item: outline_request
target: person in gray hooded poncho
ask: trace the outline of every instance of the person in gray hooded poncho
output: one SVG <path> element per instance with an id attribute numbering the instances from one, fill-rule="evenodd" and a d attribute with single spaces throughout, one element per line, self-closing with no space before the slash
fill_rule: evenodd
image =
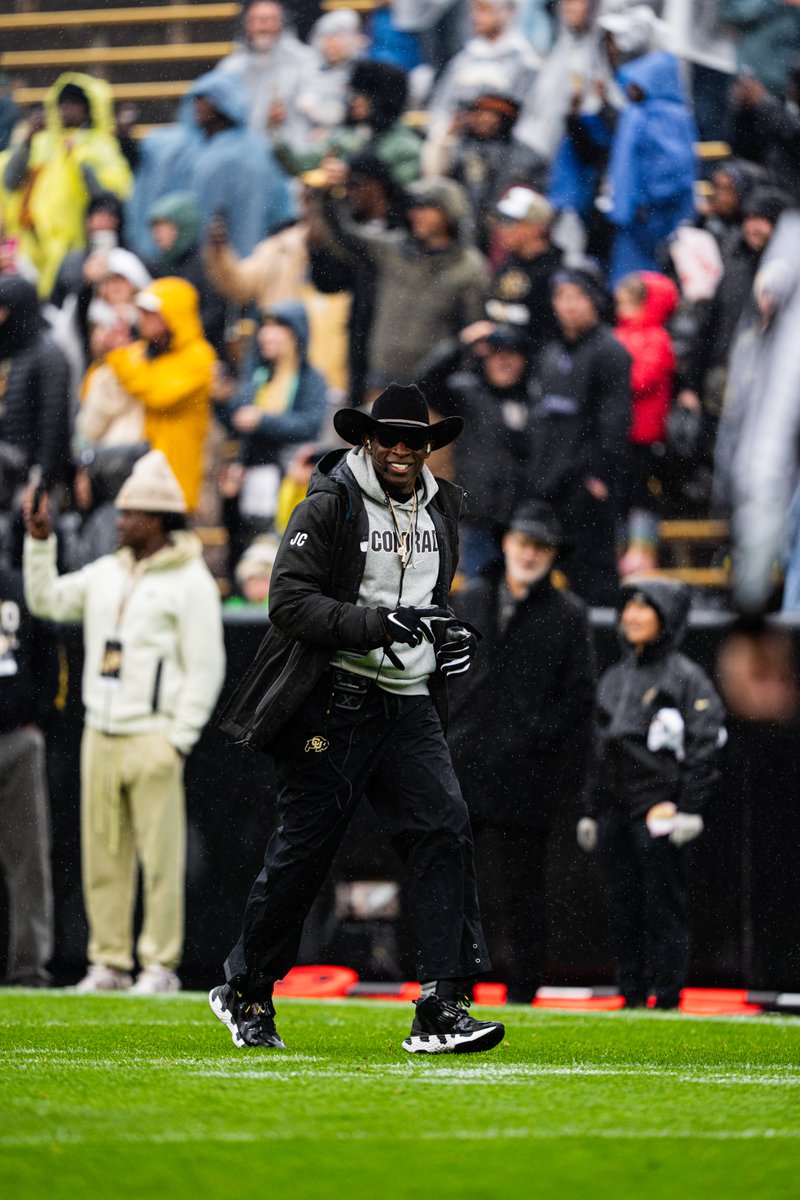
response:
<path id="1" fill-rule="evenodd" d="M 244 41 L 242 45 L 219 63 L 217 69 L 229 74 L 236 82 L 239 91 L 243 93 L 247 111 L 247 127 L 253 133 L 266 135 L 276 106 L 284 107 L 290 120 L 294 120 L 295 103 L 303 86 L 318 65 L 318 56 L 313 49 L 302 42 L 285 25 L 284 7 L 280 0 L 256 0 L 246 7 L 243 20 Z M 297 130 L 302 130 L 303 122 L 298 121 Z"/>
<path id="2" fill-rule="evenodd" d="M 261 238 L 286 221 L 293 214 L 287 179 L 275 162 L 266 136 L 247 132 L 247 110 L 236 75 L 216 69 L 195 80 L 182 105 L 180 122 L 149 134 L 141 144 L 141 158 L 133 192 L 125 214 L 130 243 L 140 256 L 148 259 L 154 256 L 154 246 L 150 236 L 149 215 L 154 204 L 169 192 L 188 191 L 196 197 L 203 227 L 217 213 L 224 214 L 233 244 L 240 255 L 247 255 Z"/>

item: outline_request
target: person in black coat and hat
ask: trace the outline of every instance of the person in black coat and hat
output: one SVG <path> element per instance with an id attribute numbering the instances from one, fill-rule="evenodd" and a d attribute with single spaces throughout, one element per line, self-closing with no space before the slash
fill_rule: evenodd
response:
<path id="1" fill-rule="evenodd" d="M 465 419 L 465 430 L 453 450 L 454 476 L 469 495 L 468 515 L 462 523 L 460 571 L 470 580 L 491 562 L 501 561 L 501 543 L 513 512 L 526 494 L 529 436 L 528 423 L 535 399 L 529 378 L 530 344 L 523 331 L 512 326 L 492 326 L 486 322 L 477 322 L 456 337 L 443 341 L 420 363 L 417 384 L 442 416 L 459 415 Z"/>
<path id="2" fill-rule="evenodd" d="M 553 505 L 571 544 L 561 563 L 572 589 L 591 605 L 615 605 L 618 595 L 616 539 L 621 499 L 623 495 L 631 411 L 630 373 L 632 358 L 603 320 L 606 298 L 601 277 L 589 260 L 581 266 L 559 271 L 552 279 L 552 301 L 560 335 L 543 348 L 535 368 L 536 401 L 530 423 L 531 446 L 527 493 Z"/>
<path id="3" fill-rule="evenodd" d="M 476 859 L 483 884 L 483 915 L 494 968 L 506 983 L 509 1001 L 530 1003 L 543 978 L 546 947 L 545 890 L 547 844 L 554 819 L 581 794 L 585 783 L 591 746 L 595 679 L 593 644 L 585 605 L 573 595 L 554 586 L 552 571 L 565 537 L 549 505 L 535 500 L 519 506 L 502 541 L 504 563 L 489 567 L 456 600 L 457 613 L 482 630 L 483 638 L 474 668 L 453 686 L 450 746 L 475 831 Z"/>
<path id="4" fill-rule="evenodd" d="M 642 1007 L 653 990 L 656 1008 L 677 1008 L 689 968 L 691 941 L 688 914 L 687 844 L 703 832 L 703 810 L 712 793 L 718 773 L 718 753 L 726 739 L 723 704 L 702 668 L 678 650 L 689 612 L 690 594 L 687 585 L 665 580 L 641 578 L 624 588 L 620 606 L 621 660 L 602 675 L 598 686 L 595 764 L 585 798 L 585 814 L 577 824 L 578 844 L 587 852 L 595 851 L 608 900 L 619 989 L 627 1007 Z"/>
<path id="5" fill-rule="evenodd" d="M 239 1047 L 282 1048 L 274 1023 L 273 986 L 295 963 L 303 924 L 350 819 L 364 793 L 387 827 L 405 868 L 406 913 L 422 992 L 404 1049 L 413 1054 L 491 1050 L 505 1035 L 501 1023 L 476 1021 L 466 1011 L 469 981 L 490 969 L 477 901 L 469 820 L 444 736 L 447 675 L 467 671 L 478 639 L 446 606 L 458 555 L 458 523 L 464 500 L 462 489 L 433 477 L 424 462 L 432 450 L 452 442 L 463 426 L 459 416 L 431 424 L 426 402 L 417 387 L 392 384 L 376 399 L 371 415 L 348 408 L 334 414 L 335 431 L 354 448 L 325 455 L 313 474 L 307 498 L 293 511 L 276 558 L 270 585 L 270 629 L 257 657 L 221 715 L 221 728 L 241 742 L 266 751 L 275 759 L 279 820 L 246 906 L 241 937 L 225 963 L 226 982 L 210 992 L 210 1006 Z"/>

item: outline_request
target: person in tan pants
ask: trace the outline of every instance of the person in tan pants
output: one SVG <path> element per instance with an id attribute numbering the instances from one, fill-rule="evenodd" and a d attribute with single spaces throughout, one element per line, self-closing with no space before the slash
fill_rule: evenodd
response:
<path id="1" fill-rule="evenodd" d="M 137 943 L 137 957 L 146 967 L 147 976 L 160 977 L 152 964 L 158 964 L 174 975 L 182 954 L 184 923 L 183 867 L 185 856 L 185 800 L 182 756 L 161 734 L 111 735 L 86 727 L 81 746 L 81 811 L 83 888 L 90 931 L 88 959 L 125 975 L 132 969 L 131 930 L 137 890 L 139 862 L 143 870 L 144 919 Z"/>
<path id="2" fill-rule="evenodd" d="M 182 952 L 185 849 L 185 802 L 182 766 L 208 719 L 223 681 L 224 661 L 219 595 L 202 558 L 199 538 L 185 530 L 186 501 L 163 453 L 152 451 L 137 461 L 117 497 L 119 549 L 75 572 L 59 577 L 46 499 L 27 518 L 24 564 L 25 595 L 32 613 L 58 621 L 83 619 L 84 643 L 83 698 L 87 713 L 82 749 L 82 839 L 84 899 L 89 923 L 88 974 L 76 987 L 83 992 L 126 989 L 132 984 L 134 915 L 139 867 L 143 878 L 144 919 L 136 950 L 141 970 L 132 991 L 141 994 L 175 991 L 181 986 L 176 971 Z"/>

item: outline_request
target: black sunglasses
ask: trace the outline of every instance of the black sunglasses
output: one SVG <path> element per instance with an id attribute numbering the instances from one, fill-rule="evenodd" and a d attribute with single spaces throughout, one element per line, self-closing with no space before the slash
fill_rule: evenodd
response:
<path id="1" fill-rule="evenodd" d="M 430 441 L 430 430 L 426 427 L 411 427 L 400 430 L 397 426 L 393 427 L 379 427 L 373 429 L 373 434 L 380 445 L 384 448 L 389 449 L 401 443 L 414 451 L 421 451 Z"/>

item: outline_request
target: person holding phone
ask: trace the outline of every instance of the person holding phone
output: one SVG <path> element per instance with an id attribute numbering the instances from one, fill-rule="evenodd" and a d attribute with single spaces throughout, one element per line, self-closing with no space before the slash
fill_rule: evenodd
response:
<path id="1" fill-rule="evenodd" d="M 23 571 L 27 604 L 34 615 L 58 622 L 82 621 L 85 646 L 82 691 L 86 714 L 81 751 L 81 824 L 83 891 L 89 927 L 88 970 L 76 989 L 84 993 L 126 990 L 133 984 L 134 949 L 141 969 L 132 991 L 144 995 L 174 992 L 181 986 L 177 973 L 183 946 L 186 825 L 183 767 L 215 704 L 225 672 L 219 592 L 203 561 L 200 539 L 186 528 L 187 501 L 164 455 L 156 449 L 139 458 L 116 496 L 118 548 L 78 570 L 60 576 L 47 500 L 28 509 Z M 143 924 L 134 948 L 133 925 L 140 869 L 143 877 Z"/>

